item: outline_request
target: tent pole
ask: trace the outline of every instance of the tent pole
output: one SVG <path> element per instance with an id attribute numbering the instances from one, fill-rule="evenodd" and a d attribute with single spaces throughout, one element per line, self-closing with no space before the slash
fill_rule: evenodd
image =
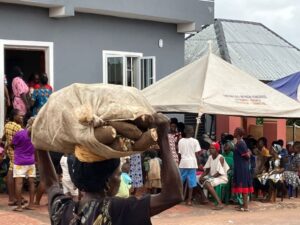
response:
<path id="1" fill-rule="evenodd" d="M 196 123 L 195 136 L 194 135 L 195 139 L 197 139 L 199 127 L 201 122 L 201 118 L 202 114 L 201 115 L 199 112 L 198 117 L 196 117 Z"/>
<path id="2" fill-rule="evenodd" d="M 293 123 L 293 142 L 295 142 L 295 130 L 296 126 L 295 128 L 295 123 Z"/>

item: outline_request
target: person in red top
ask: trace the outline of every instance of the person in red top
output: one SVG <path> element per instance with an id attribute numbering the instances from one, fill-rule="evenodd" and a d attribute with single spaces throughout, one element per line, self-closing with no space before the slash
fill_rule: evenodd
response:
<path id="1" fill-rule="evenodd" d="M 32 90 L 33 92 L 33 89 L 39 89 L 40 87 L 40 75 L 37 73 L 33 73 L 30 78 L 29 81 L 28 85 L 31 91 Z"/>
<path id="2" fill-rule="evenodd" d="M 45 87 L 45 88 L 53 92 L 53 89 L 51 85 L 47 84 L 43 86 Z M 46 73 L 42 73 L 40 78 L 42 78 L 44 76 L 48 78 L 47 74 Z M 40 86 L 41 86 L 41 85 L 40 84 Z"/>
<path id="3" fill-rule="evenodd" d="M 40 89 L 41 87 L 41 78 L 44 76 L 48 77 L 46 73 L 42 73 L 40 76 L 38 73 L 34 73 L 31 77 L 28 85 L 30 89 L 30 93 L 33 93 L 34 89 Z M 53 91 L 53 88 L 48 84 L 47 83 L 44 87 L 49 90 Z"/>

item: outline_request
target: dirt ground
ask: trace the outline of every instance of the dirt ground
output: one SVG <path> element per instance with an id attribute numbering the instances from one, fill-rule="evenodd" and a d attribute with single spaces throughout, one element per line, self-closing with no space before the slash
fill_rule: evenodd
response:
<path id="1" fill-rule="evenodd" d="M 188 207 L 183 204 L 178 205 L 163 213 L 152 218 L 153 225 L 227 225 L 235 224 L 238 225 L 278 225 L 282 224 L 287 225 L 300 225 L 300 198 L 296 199 L 285 199 L 281 203 L 278 198 L 277 203 L 273 204 L 257 202 L 251 202 L 249 212 L 241 212 L 235 211 L 234 206 L 230 205 L 225 207 L 222 211 L 217 211 L 211 210 L 212 205 L 199 205 L 191 207 Z M 7 196 L 1 193 L 0 198 L 0 225 L 50 225 L 47 210 L 47 199 L 43 197 L 42 205 L 34 210 L 24 211 L 21 213 L 12 211 L 12 207 L 7 207 Z"/>
<path id="2" fill-rule="evenodd" d="M 224 225 L 228 224 L 245 225 L 277 225 L 281 224 L 288 225 L 300 225 L 300 198 L 296 199 L 286 199 L 282 202 L 278 201 L 274 204 L 255 202 L 250 203 L 250 212 L 240 212 L 236 211 L 233 205 L 226 206 L 222 211 L 215 211 L 210 209 L 211 206 L 199 206 L 187 207 L 184 205 L 179 205 L 159 215 L 152 218 L 153 225 Z"/>

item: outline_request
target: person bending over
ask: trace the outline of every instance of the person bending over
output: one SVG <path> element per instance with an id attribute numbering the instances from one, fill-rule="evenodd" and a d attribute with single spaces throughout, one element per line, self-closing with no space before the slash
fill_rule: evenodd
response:
<path id="1" fill-rule="evenodd" d="M 81 191 L 85 192 L 84 196 L 78 205 L 69 197 L 65 196 L 60 189 L 56 174 L 49 156 L 49 153 L 45 151 L 38 151 L 40 167 L 41 178 L 45 180 L 45 184 L 48 191 L 49 205 L 49 212 L 52 225 L 76 224 L 93 225 L 144 225 L 151 224 L 150 217 L 160 213 L 165 210 L 181 202 L 182 200 L 182 186 L 178 170 L 172 157 L 169 149 L 168 140 L 168 119 L 164 116 L 160 114 L 154 114 L 155 120 L 157 125 L 158 139 L 163 163 L 162 168 L 162 182 L 163 184 L 161 193 L 156 195 L 149 195 L 139 199 L 132 197 L 126 199 L 113 196 L 118 192 L 120 184 L 120 178 L 121 172 L 119 159 L 113 159 L 92 163 L 83 162 L 78 159 L 75 151 L 75 161 L 68 161 L 70 174 L 75 186 Z"/>

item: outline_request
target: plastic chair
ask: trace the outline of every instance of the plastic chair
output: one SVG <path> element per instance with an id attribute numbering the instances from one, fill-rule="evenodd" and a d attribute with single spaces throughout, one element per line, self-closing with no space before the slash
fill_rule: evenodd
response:
<path id="1" fill-rule="evenodd" d="M 229 202 L 231 198 L 231 184 L 232 176 L 230 175 L 228 175 L 228 183 L 226 184 L 221 184 L 215 187 L 214 188 L 218 196 L 223 203 L 228 204 L 229 204 Z"/>

